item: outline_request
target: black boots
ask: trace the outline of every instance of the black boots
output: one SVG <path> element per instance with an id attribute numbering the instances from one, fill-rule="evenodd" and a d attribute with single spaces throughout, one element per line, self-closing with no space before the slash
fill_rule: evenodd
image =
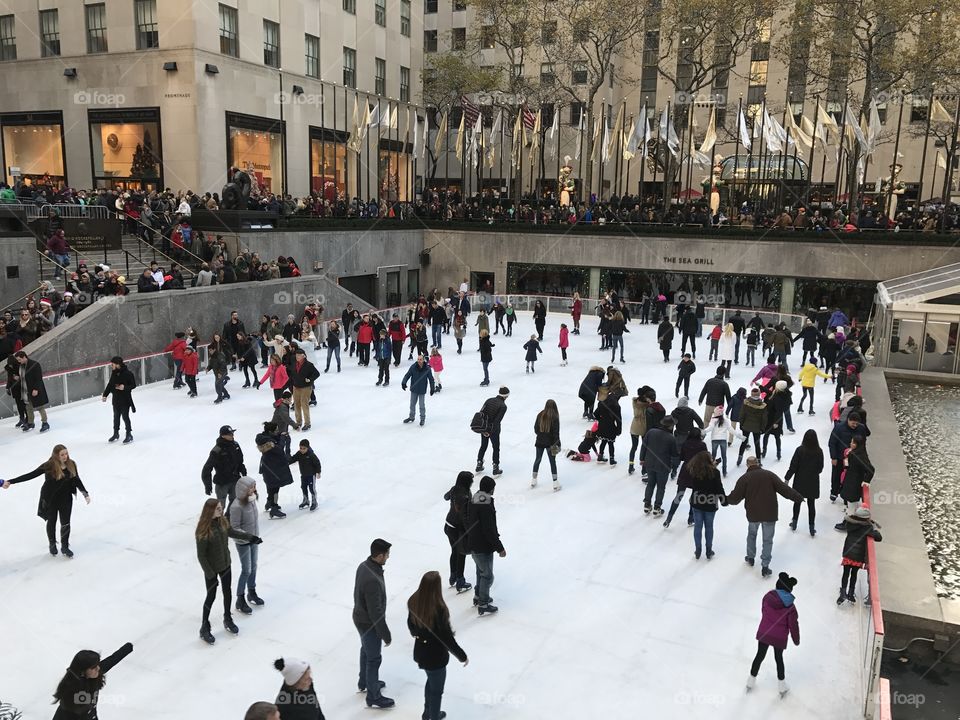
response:
<path id="1" fill-rule="evenodd" d="M 110 438 L 108 438 L 108 442 L 112 443 L 119 439 L 119 435 L 118 431 L 114 431 L 114 432 Z"/>
<path id="2" fill-rule="evenodd" d="M 239 633 L 239 629 L 233 620 L 232 615 L 227 612 L 224 616 L 224 628 L 230 633 L 235 635 Z"/>
<path id="3" fill-rule="evenodd" d="M 206 642 L 207 644 L 212 645 L 215 643 L 215 638 L 212 634 L 211 629 L 209 622 L 204 622 L 201 627 L 199 634 L 200 638 Z"/>
<path id="4" fill-rule="evenodd" d="M 133 440 L 133 438 L 132 433 L 128 431 L 126 433 L 122 444 L 130 444 Z"/>
<path id="5" fill-rule="evenodd" d="M 242 595 L 237 598 L 235 607 L 237 608 L 235 609 L 243 614 L 251 615 L 253 611 L 247 603 L 244 597 Z"/>
<path id="6" fill-rule="evenodd" d="M 257 606 L 261 606 L 265 604 L 263 600 L 257 595 L 256 590 L 252 588 L 248 588 L 247 594 L 247 598 L 250 603 Z"/>
<path id="7" fill-rule="evenodd" d="M 69 525 L 61 527 L 60 538 L 61 551 L 64 556 L 68 558 L 73 558 L 74 554 L 69 546 L 70 530 Z"/>

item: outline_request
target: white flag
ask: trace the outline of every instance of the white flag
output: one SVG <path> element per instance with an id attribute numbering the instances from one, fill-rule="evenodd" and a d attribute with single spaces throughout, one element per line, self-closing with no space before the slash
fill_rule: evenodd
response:
<path id="1" fill-rule="evenodd" d="M 780 135 L 782 129 L 785 137 L 785 132 L 764 108 L 763 113 L 763 136 L 768 149 L 773 152 L 782 152 L 784 148 L 783 141 Z"/>
<path id="2" fill-rule="evenodd" d="M 933 122 L 942 122 L 953 123 L 954 119 L 947 111 L 939 100 L 935 98 L 932 102 L 931 107 L 930 120 Z"/>
<path id="3" fill-rule="evenodd" d="M 553 121 L 548 133 L 551 141 L 550 150 L 550 158 L 556 158 L 559 151 L 559 144 L 560 140 L 559 133 L 559 123 L 560 112 L 559 107 L 555 104 L 553 114 Z"/>
<path id="4" fill-rule="evenodd" d="M 811 136 L 804 133 L 794 120 L 793 115 L 788 107 L 786 118 L 787 128 L 789 135 L 798 145 L 803 146 L 805 150 L 809 151 L 812 145 L 813 140 Z"/>
<path id="5" fill-rule="evenodd" d="M 750 150 L 751 146 L 751 139 L 749 130 L 747 126 L 744 114 L 741 107 L 739 112 L 738 123 L 738 130 L 740 142 L 746 150 Z"/>
<path id="6" fill-rule="evenodd" d="M 947 169 L 947 163 L 945 158 L 942 154 L 940 150 L 937 150 L 936 157 L 936 163 L 938 168 L 945 170 Z"/>
<path id="7" fill-rule="evenodd" d="M 665 107 L 661 115 L 660 124 L 660 140 L 666 142 L 667 147 L 671 154 L 676 158 L 679 150 L 679 139 L 676 134 L 674 126 L 669 120 L 669 115 L 668 108 Z"/>
<path id="8" fill-rule="evenodd" d="M 419 127 L 419 117 L 415 109 L 413 111 L 413 142 L 412 155 L 414 159 L 418 158 L 421 151 Z M 409 118 L 408 119 L 408 128 L 410 127 Z"/>
<path id="9" fill-rule="evenodd" d="M 439 158 L 440 154 L 444 147 L 447 140 L 448 130 L 448 113 L 445 111 L 442 116 L 439 125 L 435 141 L 434 152 L 434 157 Z"/>
<path id="10" fill-rule="evenodd" d="M 595 123 L 593 131 L 593 145 L 590 160 L 592 162 L 596 162 L 600 157 L 600 150 L 601 124 L 606 125 L 603 121 L 603 115 L 602 113 L 595 118 Z"/>
<path id="11" fill-rule="evenodd" d="M 869 113 L 869 118 L 867 126 L 865 154 L 869 155 L 873 153 L 877 146 L 882 127 L 879 115 L 879 109 L 876 100 L 872 99 L 870 104 Z"/>
<path id="12" fill-rule="evenodd" d="M 866 138 L 858 123 L 854 119 L 854 115 L 848 103 L 845 107 L 845 122 L 844 120 L 845 129 L 849 137 L 854 137 L 862 149 L 866 146 Z"/>
<path id="13" fill-rule="evenodd" d="M 647 117 L 647 109 L 645 104 L 643 110 L 645 118 L 644 127 L 644 141 L 642 149 L 642 157 L 646 158 L 648 155 L 650 144 L 653 134 L 651 125 L 653 118 L 651 117 Z"/>
<path id="14" fill-rule="evenodd" d="M 635 156 L 641 139 L 645 140 L 645 136 L 647 124 L 646 115 L 646 106 L 643 106 L 637 119 L 625 144 L 623 155 L 624 159 L 629 160 Z"/>
<path id="15" fill-rule="evenodd" d="M 368 105 L 368 111 L 366 115 L 366 123 L 367 127 L 372 127 L 380 125 L 381 118 L 380 113 L 380 106 L 378 102 L 370 112 Z"/>
<path id="16" fill-rule="evenodd" d="M 503 112 L 501 108 L 498 112 L 490 132 L 490 140 L 488 144 L 487 155 L 487 164 L 490 169 L 494 166 L 498 144 L 497 138 L 502 134 L 502 118 Z"/>
<path id="17" fill-rule="evenodd" d="M 710 153 L 713 149 L 717 141 L 716 124 L 716 107 L 711 107 L 711 113 L 706 132 L 705 137 L 699 149 L 700 152 L 706 154 Z"/>
<path id="18" fill-rule="evenodd" d="M 420 152 L 420 157 L 422 158 L 426 150 L 428 141 L 429 129 L 429 123 L 425 117 L 423 122 L 422 141 Z M 417 109 L 414 109 L 415 114 Z"/>

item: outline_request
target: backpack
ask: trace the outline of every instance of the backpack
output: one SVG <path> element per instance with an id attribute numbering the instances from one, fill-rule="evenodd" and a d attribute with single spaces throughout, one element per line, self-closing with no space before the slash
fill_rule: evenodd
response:
<path id="1" fill-rule="evenodd" d="M 485 433 L 489 431 L 490 427 L 490 421 L 488 416 L 481 410 L 474 414 L 473 418 L 470 425 L 471 430 L 477 433 Z"/>

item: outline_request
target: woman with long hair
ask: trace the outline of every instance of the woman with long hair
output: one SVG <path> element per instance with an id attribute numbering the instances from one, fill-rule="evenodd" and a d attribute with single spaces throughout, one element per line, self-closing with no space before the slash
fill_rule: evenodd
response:
<path id="1" fill-rule="evenodd" d="M 721 366 L 725 371 L 725 378 L 729 380 L 731 367 L 735 356 L 736 341 L 737 337 L 732 323 L 727 323 L 720 336 L 718 342 L 718 356 Z"/>
<path id="2" fill-rule="evenodd" d="M 50 554 L 57 555 L 56 529 L 58 516 L 60 523 L 60 549 L 65 557 L 72 558 L 74 554 L 69 545 L 73 499 L 79 489 L 88 505 L 91 501 L 90 496 L 79 476 L 75 462 L 71 459 L 66 446 L 59 444 L 53 448 L 50 458 L 31 472 L 3 481 L 2 488 L 7 489 L 12 485 L 27 481 L 42 475 L 45 481 L 41 487 L 37 515 L 45 520 Z"/>
<path id="3" fill-rule="evenodd" d="M 572 331 L 574 335 L 580 335 L 580 322 L 582 314 L 582 301 L 579 292 L 574 292 L 570 309 L 574 327 Z"/>
<path id="4" fill-rule="evenodd" d="M 466 581 L 464 576 L 465 560 L 468 550 L 466 546 L 467 525 L 466 514 L 472 497 L 470 489 L 475 475 L 469 471 L 461 471 L 458 475 L 455 483 L 443 497 L 450 503 L 444 526 L 444 531 L 449 541 L 451 548 L 449 585 L 456 588 L 458 593 L 471 589 L 472 585 Z"/>
<path id="5" fill-rule="evenodd" d="M 689 486 L 692 492 L 691 503 L 694 523 L 693 531 L 695 550 L 694 557 L 699 560 L 702 550 L 702 540 L 706 542 L 706 557 L 709 561 L 714 555 L 713 546 L 713 530 L 714 518 L 720 502 L 724 501 L 725 493 L 720 475 L 714 459 L 708 451 L 702 451 L 693 457 L 685 466 L 689 480 Z"/>
<path id="6" fill-rule="evenodd" d="M 800 446 L 795 450 L 784 478 L 788 483 L 793 478 L 793 488 L 803 496 L 807 503 L 808 511 L 809 532 L 811 536 L 816 536 L 815 520 L 816 516 L 815 501 L 819 498 L 820 490 L 820 476 L 824 467 L 824 456 L 823 451 L 819 445 L 816 430 L 808 429 L 804 435 Z M 796 531 L 803 501 L 794 502 L 792 519 L 790 526 L 791 530 Z"/>
<path id="7" fill-rule="evenodd" d="M 560 435 L 559 412 L 556 402 L 552 399 L 548 399 L 542 411 L 538 414 L 534 425 L 536 454 L 532 472 L 531 487 L 536 487 L 539 468 L 543 454 L 546 452 L 552 475 L 554 491 L 558 491 L 562 488 L 558 481 L 556 456 L 561 446 Z"/>
<path id="8" fill-rule="evenodd" d="M 442 597 L 441 576 L 437 571 L 429 571 L 423 575 L 420 585 L 408 600 L 408 628 L 415 641 L 413 656 L 419 667 L 425 671 L 427 678 L 425 689 L 425 705 L 422 717 L 428 720 L 440 720 L 445 714 L 440 711 L 446 676 L 446 667 L 452 652 L 465 667 L 468 663 L 467 653 L 456 642 L 450 623 L 449 611 Z"/>
<path id="9" fill-rule="evenodd" d="M 127 643 L 106 658 L 101 658 L 100 654 L 91 650 L 82 650 L 76 653 L 54 693 L 54 702 L 59 705 L 52 720 L 97 720 L 97 706 L 100 692 L 106 684 L 106 674 L 133 651 L 133 644 Z"/>
<path id="10" fill-rule="evenodd" d="M 232 528 L 224 516 L 222 504 L 215 498 L 208 498 L 205 502 L 195 532 L 197 556 L 205 577 L 206 595 L 203 606 L 200 637 L 209 644 L 213 644 L 215 639 L 211 631 L 209 616 L 216 596 L 218 580 L 223 594 L 224 616 L 223 620 L 225 629 L 235 635 L 240 631 L 233 620 L 231 612 L 231 559 L 228 542 L 228 538 L 242 540 L 258 545 L 263 541 L 257 536 Z"/>
<path id="11" fill-rule="evenodd" d="M 611 340 L 611 363 L 615 361 L 618 345 L 620 352 L 620 359 L 621 363 L 625 362 L 624 355 L 623 332 L 630 332 L 626 327 L 624 316 L 622 312 L 618 310 L 613 314 L 609 324 L 609 333 Z"/>

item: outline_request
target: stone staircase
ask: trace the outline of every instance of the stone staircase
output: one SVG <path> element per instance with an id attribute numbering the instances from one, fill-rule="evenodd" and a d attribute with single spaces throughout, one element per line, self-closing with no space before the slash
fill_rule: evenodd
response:
<path id="1" fill-rule="evenodd" d="M 155 260 L 163 268 L 169 267 L 170 260 L 156 248 L 132 235 L 123 235 L 120 250 L 96 251 L 89 253 L 71 253 L 71 266 L 67 268 L 67 274 L 75 271 L 81 261 L 91 268 L 96 265 L 105 264 L 125 277 L 127 286 L 135 293 L 137 280 L 145 268 L 149 267 L 150 262 Z M 46 258 L 38 255 L 39 263 L 39 280 L 52 279 L 57 268 Z M 187 269 L 194 272 L 197 270 L 188 261 L 194 259 L 188 256 L 182 264 Z M 184 272 L 185 280 L 189 280 L 190 274 Z"/>

